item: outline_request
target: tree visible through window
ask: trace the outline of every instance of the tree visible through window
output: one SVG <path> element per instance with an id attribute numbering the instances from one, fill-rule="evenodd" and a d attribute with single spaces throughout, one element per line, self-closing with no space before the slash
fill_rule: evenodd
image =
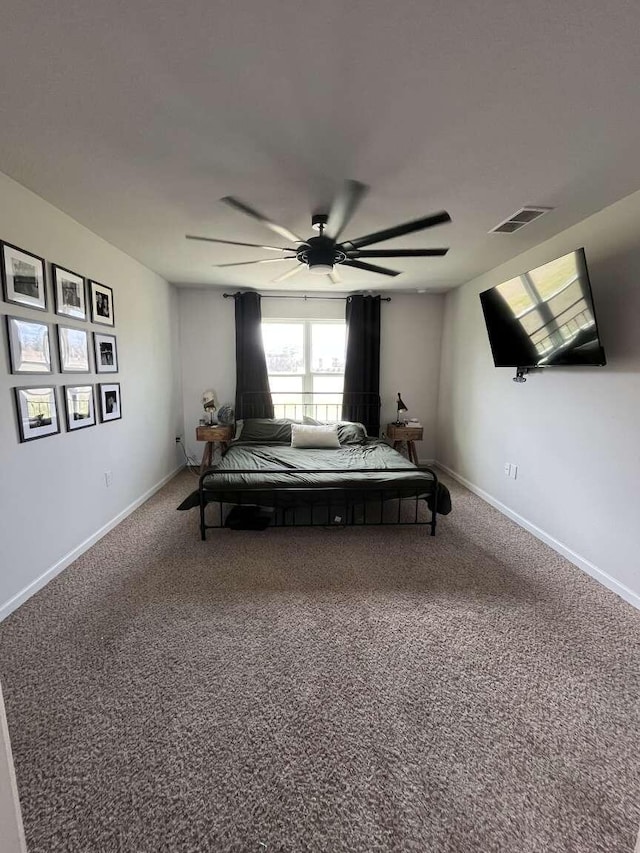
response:
<path id="1" fill-rule="evenodd" d="M 304 396 L 305 401 L 313 403 L 317 412 L 323 417 L 323 407 L 328 419 L 335 419 L 341 403 L 344 379 L 346 337 L 346 325 L 344 321 L 298 320 L 268 320 L 262 322 L 262 329 L 270 387 L 274 397 L 275 415 L 279 417 L 286 416 L 299 416 L 301 410 L 293 415 L 291 406 L 302 402 Z"/>

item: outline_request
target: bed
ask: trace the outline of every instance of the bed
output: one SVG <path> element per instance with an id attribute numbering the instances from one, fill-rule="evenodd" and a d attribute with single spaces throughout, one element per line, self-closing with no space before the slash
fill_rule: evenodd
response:
<path id="1" fill-rule="evenodd" d="M 425 525 L 435 536 L 438 513 L 447 514 L 451 508 L 448 490 L 438 480 L 436 472 L 428 466 L 416 466 L 382 440 L 368 437 L 361 423 L 335 422 L 340 441 L 335 449 L 291 447 L 291 426 L 302 421 L 319 421 L 306 413 L 323 416 L 322 423 L 332 420 L 327 411 L 327 404 L 316 403 L 288 413 L 297 416 L 268 419 L 253 418 L 244 422 L 235 439 L 217 463 L 200 475 L 198 489 L 181 504 L 181 510 L 199 506 L 201 539 L 205 539 L 207 530 L 222 527 L 262 529 L 269 526 Z M 285 415 L 287 410 L 276 405 L 276 414 Z M 335 405 L 334 417 L 339 416 L 342 407 Z"/>

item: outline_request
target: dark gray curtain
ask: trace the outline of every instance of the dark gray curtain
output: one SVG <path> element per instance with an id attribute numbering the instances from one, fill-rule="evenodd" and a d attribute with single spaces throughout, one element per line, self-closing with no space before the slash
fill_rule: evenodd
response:
<path id="1" fill-rule="evenodd" d="M 347 298 L 346 311 L 347 341 L 343 406 L 342 416 L 345 420 L 358 421 L 364 424 L 370 436 L 378 437 L 380 426 L 379 377 L 380 373 L 380 310 L 381 302 L 379 296 L 357 296 Z"/>
<path id="2" fill-rule="evenodd" d="M 261 329 L 261 300 L 259 294 L 253 292 L 235 293 L 236 368 L 236 392 L 235 413 L 236 419 L 259 417 L 273 418 L 274 412 L 269 386 L 266 360 Z"/>

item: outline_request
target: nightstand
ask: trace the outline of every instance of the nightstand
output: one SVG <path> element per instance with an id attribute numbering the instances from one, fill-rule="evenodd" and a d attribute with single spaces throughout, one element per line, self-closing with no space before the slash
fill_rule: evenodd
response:
<path id="1" fill-rule="evenodd" d="M 423 427 L 414 427 L 392 423 L 387 425 L 386 430 L 387 438 L 393 441 L 393 448 L 399 450 L 402 444 L 406 444 L 408 458 L 417 466 L 419 464 L 417 453 L 415 447 L 415 441 L 421 441 L 423 438 Z"/>
<path id="2" fill-rule="evenodd" d="M 220 444 L 221 453 L 225 452 L 229 443 L 232 439 L 234 434 L 234 425 L 227 425 L 220 424 L 209 426 L 197 426 L 196 433 L 197 440 L 206 442 L 200 468 L 201 473 L 211 466 L 216 443 Z"/>

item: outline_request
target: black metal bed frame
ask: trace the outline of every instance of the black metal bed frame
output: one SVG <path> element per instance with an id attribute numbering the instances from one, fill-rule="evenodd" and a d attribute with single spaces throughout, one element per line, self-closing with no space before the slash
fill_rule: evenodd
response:
<path id="1" fill-rule="evenodd" d="M 266 486 L 257 481 L 255 485 L 222 483 L 219 488 L 211 485 L 211 478 L 241 475 L 262 478 L 271 474 L 294 477 L 299 474 L 316 474 L 353 475 L 358 469 L 297 469 L 281 468 L 260 470 L 250 469 L 223 469 L 213 466 L 202 472 L 199 478 L 200 526 L 201 539 L 205 541 L 207 529 L 224 528 L 226 517 L 234 506 L 251 506 L 271 510 L 270 524 L 275 527 L 399 526 L 420 525 L 429 527 L 431 535 L 435 536 L 437 522 L 438 476 L 431 467 L 365 469 L 365 474 L 421 472 L 430 476 L 428 491 L 421 483 L 395 483 L 370 489 L 362 483 L 345 484 L 341 486 L 278 485 Z M 296 404 L 296 417 L 314 411 L 314 417 L 324 409 L 324 418 L 328 420 L 326 413 L 328 405 L 335 406 L 337 416 L 342 410 L 342 403 L 327 403 L 307 400 Z M 205 510 L 209 503 L 218 503 L 218 524 L 207 524 Z M 379 396 L 367 394 L 359 408 L 366 415 L 372 395 L 378 409 L 380 405 Z M 426 507 L 425 494 L 431 494 L 431 507 Z M 428 508 L 426 519 L 420 512 L 420 508 Z M 353 393 L 351 406 L 359 405 Z M 322 393 L 299 396 L 321 397 Z M 284 404 L 274 403 L 274 408 Z M 324 395 L 334 397 L 334 393 Z"/>

